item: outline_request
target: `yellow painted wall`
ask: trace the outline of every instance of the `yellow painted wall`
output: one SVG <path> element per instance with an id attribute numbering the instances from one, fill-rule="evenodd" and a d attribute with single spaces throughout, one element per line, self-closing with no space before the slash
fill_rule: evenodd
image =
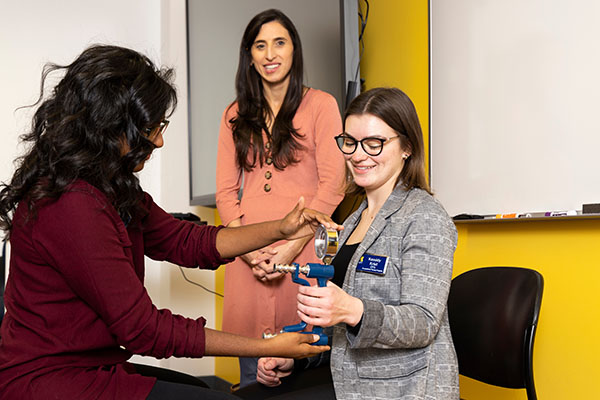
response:
<path id="1" fill-rule="evenodd" d="M 590 220 L 500 221 L 458 224 L 459 242 L 455 256 L 454 275 L 482 266 L 501 265 L 526 266 L 540 271 L 545 278 L 545 290 L 534 351 L 534 376 L 539 398 L 544 400 L 585 399 L 600 398 L 600 390 L 597 381 L 600 376 L 600 343 L 600 232 L 600 219 Z M 427 0 L 370 0 L 370 12 L 365 37 L 365 50 L 361 64 L 361 74 L 366 80 L 366 88 L 381 86 L 396 86 L 403 90 L 413 99 L 427 140 L 429 130 L 428 27 Z M 466 399 L 507 400 L 526 399 L 525 390 L 501 389 L 461 377 L 461 397 Z"/>
<path id="2" fill-rule="evenodd" d="M 240 380 L 240 373 L 238 359 L 235 357 L 215 357 L 215 376 L 225 380 L 231 383 L 238 383 Z M 215 323 L 215 329 L 220 330 L 222 329 L 223 303 L 223 298 L 215 296 L 215 314 L 216 318 Z M 224 284 L 225 270 L 226 266 L 222 266 L 215 272 L 215 292 L 223 294 L 224 292 Z M 222 223 L 217 210 L 215 207 L 214 212 L 216 225 L 222 224 Z"/>
<path id="3" fill-rule="evenodd" d="M 425 142 L 425 154 L 429 154 L 429 51 L 428 2 L 424 0 L 369 0 L 370 6 L 366 29 L 364 35 L 365 47 L 361 62 L 361 76 L 365 81 L 364 89 L 385 86 L 397 87 L 406 93 L 414 103 L 420 120 Z M 358 1 L 364 16 L 366 10 L 364 1 Z M 430 161 L 426 156 L 427 169 Z"/>

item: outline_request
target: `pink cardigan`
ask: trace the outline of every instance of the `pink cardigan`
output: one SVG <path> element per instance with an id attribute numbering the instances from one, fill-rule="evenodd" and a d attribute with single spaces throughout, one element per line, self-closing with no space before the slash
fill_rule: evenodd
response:
<path id="1" fill-rule="evenodd" d="M 227 261 L 220 257 L 215 247 L 217 227 L 196 225 L 176 220 L 156 205 L 147 193 L 144 198 L 144 217 L 136 218 L 126 227 L 113 207 L 99 190 L 80 180 L 56 201 L 45 201 L 40 206 L 36 220 L 26 221 L 26 205 L 20 204 L 14 216 L 14 227 L 11 233 L 11 263 L 5 298 L 7 311 L 0 330 L 0 399 L 146 399 L 156 379 L 136 375 L 126 361 L 133 353 L 161 358 L 175 357 L 202 357 L 205 351 L 204 318 L 190 319 L 155 308 L 144 287 L 144 254 L 156 260 L 166 260 L 188 267 L 216 268 Z"/>
<path id="2" fill-rule="evenodd" d="M 256 166 L 251 172 L 243 174 L 244 184 L 242 200 L 237 200 L 241 183 L 242 173 L 236 164 L 234 143 L 229 120 L 237 115 L 237 103 L 225 111 L 221 123 L 218 149 L 216 182 L 217 186 L 216 199 L 219 214 L 224 224 L 241 217 L 242 224 L 246 224 L 283 217 L 294 207 L 300 196 L 305 196 L 306 206 L 331 215 L 343 197 L 342 188 L 344 176 L 344 158 L 335 143 L 334 137 L 342 132 L 342 124 L 336 100 L 331 95 L 319 90 L 309 89 L 302 101 L 293 120 L 294 125 L 304 137 L 302 143 L 306 149 L 299 156 L 300 162 L 279 171 L 271 165 Z M 297 285 L 291 282 L 291 277 L 286 277 L 274 282 L 263 283 L 257 280 L 246 263 L 238 258 L 226 268 L 223 330 L 252 337 L 260 337 L 263 332 L 276 332 L 286 325 L 298 322 L 296 311 L 296 301 Z M 301 263 L 317 261 L 311 241 L 295 261 Z"/>

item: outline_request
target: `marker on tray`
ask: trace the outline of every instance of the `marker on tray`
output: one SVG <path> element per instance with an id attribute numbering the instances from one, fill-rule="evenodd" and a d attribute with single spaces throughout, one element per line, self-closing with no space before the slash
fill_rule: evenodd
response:
<path id="1" fill-rule="evenodd" d="M 529 213 L 509 213 L 507 214 L 497 214 L 493 217 L 496 219 L 516 218 L 528 218 L 533 216 Z"/>
<path id="2" fill-rule="evenodd" d="M 495 218 L 498 219 L 511 218 L 515 218 L 517 217 L 517 213 L 511 213 L 507 214 L 496 214 Z"/>
<path id="3" fill-rule="evenodd" d="M 577 211 L 575 210 L 570 210 L 566 211 L 560 211 L 546 212 L 545 215 L 546 217 L 565 216 L 575 216 L 577 215 Z"/>

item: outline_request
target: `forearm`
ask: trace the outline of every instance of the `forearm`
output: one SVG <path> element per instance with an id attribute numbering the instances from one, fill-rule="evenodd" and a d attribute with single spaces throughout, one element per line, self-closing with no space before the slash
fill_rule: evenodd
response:
<path id="1" fill-rule="evenodd" d="M 306 236 L 306 237 L 293 240 L 289 241 L 291 247 L 290 250 L 294 255 L 293 259 L 295 259 L 302 251 L 307 244 L 308 242 L 312 241 L 313 237 L 311 236 Z"/>
<path id="2" fill-rule="evenodd" d="M 205 355 L 214 356 L 225 356 L 258 357 L 265 356 L 289 358 L 300 358 L 314 355 L 324 351 L 329 350 L 329 346 L 319 346 L 310 344 L 319 339 L 318 335 L 311 335 L 299 333 L 282 333 L 273 338 L 267 339 L 254 339 L 227 333 L 210 329 L 205 329 Z"/>
<path id="3" fill-rule="evenodd" d="M 284 238 L 280 228 L 280 220 L 242 226 L 233 226 L 222 229 L 218 232 L 216 240 L 216 246 L 219 253 L 223 258 L 231 258 L 266 246 L 276 241 Z"/>
<path id="4" fill-rule="evenodd" d="M 242 218 L 237 218 L 233 220 L 228 224 L 226 226 L 231 228 L 234 227 L 238 227 L 242 226 L 241 219 Z"/>
<path id="5" fill-rule="evenodd" d="M 348 337 L 352 348 L 384 347 L 389 348 L 417 348 L 426 346 L 434 340 L 439 328 L 438 324 L 425 309 L 417 305 L 387 305 L 379 301 L 371 300 L 364 300 L 364 312 L 359 332 L 354 334 L 348 330 Z"/>
<path id="6" fill-rule="evenodd" d="M 251 357 L 258 357 L 268 353 L 268 341 L 263 339 L 257 339 L 249 338 L 207 328 L 205 328 L 205 356 L 228 356 Z"/>
<path id="7" fill-rule="evenodd" d="M 301 196 L 297 204 L 283 219 L 236 227 L 229 227 L 219 230 L 216 237 L 216 248 L 222 258 L 228 258 L 237 256 L 266 246 L 280 239 L 304 239 L 308 236 L 312 236 L 319 224 L 324 224 L 327 228 L 338 229 L 342 229 L 342 227 L 337 225 L 327 216 L 316 211 L 304 208 L 304 198 Z"/>

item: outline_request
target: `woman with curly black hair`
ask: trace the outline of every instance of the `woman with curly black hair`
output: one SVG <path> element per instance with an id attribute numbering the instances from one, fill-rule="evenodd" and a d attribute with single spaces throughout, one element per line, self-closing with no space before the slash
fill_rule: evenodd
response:
<path id="1" fill-rule="evenodd" d="M 22 138 L 31 146 L 19 161 L 11 182 L 0 186 L 0 226 L 11 239 L 11 266 L 5 294 L 7 312 L 0 329 L 0 397 L 12 399 L 88 399 L 229 398 L 228 394 L 212 392 L 190 377 L 170 371 L 136 365 L 126 362 L 134 353 L 156 357 L 200 357 L 204 355 L 258 356 L 262 354 L 302 356 L 323 351 L 325 347 L 308 345 L 313 339 L 300 334 L 283 335 L 271 340 L 251 339 L 208 329 L 203 318 L 189 319 L 155 307 L 144 288 L 144 256 L 189 267 L 216 268 L 236 256 L 285 238 L 300 238 L 311 234 L 317 223 L 335 226 L 326 216 L 305 208 L 303 198 L 283 219 L 237 228 L 202 226 L 177 220 L 157 206 L 149 195 L 142 190 L 135 172 L 140 171 L 154 150 L 163 146 L 163 135 L 177 100 L 170 69 L 157 69 L 148 58 L 132 50 L 119 47 L 98 45 L 88 48 L 70 66 L 48 65 L 43 72 L 42 89 L 50 73 L 63 72 L 64 76 L 49 94 L 41 92 L 31 131 Z"/>

